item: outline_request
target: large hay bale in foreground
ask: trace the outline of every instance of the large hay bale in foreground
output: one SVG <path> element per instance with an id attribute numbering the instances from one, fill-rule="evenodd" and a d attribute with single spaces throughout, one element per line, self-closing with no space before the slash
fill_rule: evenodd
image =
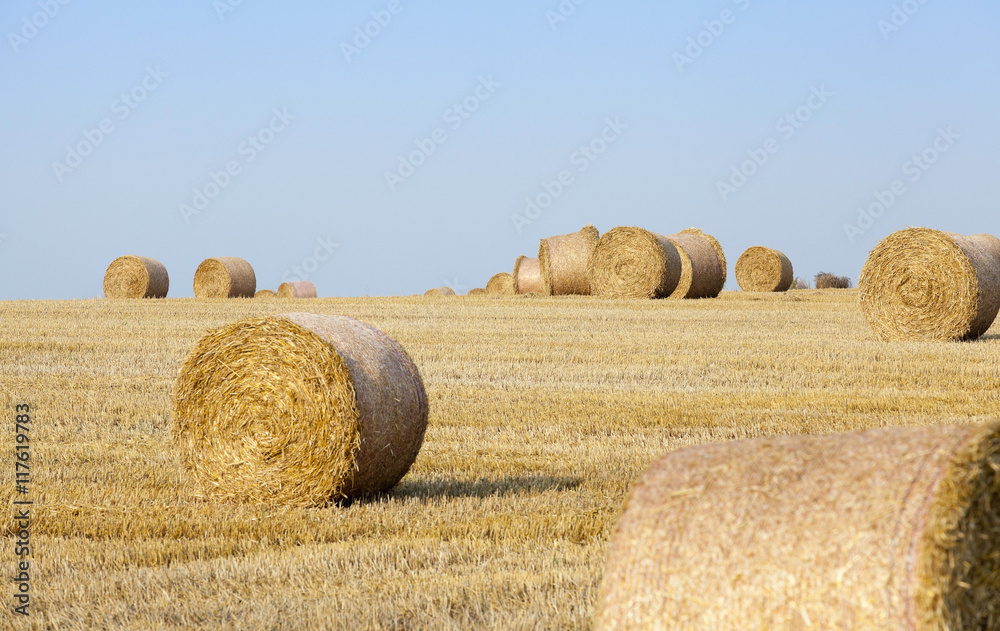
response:
<path id="1" fill-rule="evenodd" d="M 224 298 L 253 297 L 256 291 L 256 280 L 253 268 L 246 260 L 238 257 L 218 257 L 207 259 L 201 262 L 196 271 L 194 278 L 194 293 L 197 298 Z"/>
<path id="2" fill-rule="evenodd" d="M 279 287 L 277 293 L 277 298 L 316 298 L 318 294 L 315 285 L 310 281 L 292 281 L 290 282 L 283 282 Z"/>
<path id="3" fill-rule="evenodd" d="M 541 277 L 541 288 L 538 292 L 547 295 L 591 295 L 591 290 L 588 274 L 588 262 L 600 238 L 599 231 L 592 225 L 587 225 L 578 232 L 546 238 L 540 241 L 538 258 Z M 527 291 L 520 291 L 517 293 L 530 293 Z"/>
<path id="4" fill-rule="evenodd" d="M 825 272 L 820 272 L 815 277 L 814 282 L 816 289 L 849 289 L 851 285 L 850 277 L 838 276 L 834 274 Z"/>
<path id="5" fill-rule="evenodd" d="M 273 299 L 278 297 L 276 291 L 269 289 L 261 289 L 255 292 L 254 297 L 258 299 Z"/>
<path id="6" fill-rule="evenodd" d="M 424 296 L 435 296 L 439 297 L 448 296 L 455 296 L 456 294 L 452 288 L 448 287 L 441 287 L 428 290 L 424 293 Z"/>
<path id="7" fill-rule="evenodd" d="M 669 296 L 676 289 L 681 273 L 681 260 L 675 245 L 668 237 L 636 227 L 615 227 L 601 236 L 588 264 L 588 275 L 592 294 L 605 297 L 662 298 Z"/>
<path id="8" fill-rule="evenodd" d="M 743 291 L 754 292 L 783 292 L 792 287 L 794 276 L 791 262 L 783 253 L 777 250 L 761 246 L 751 246 L 739 257 L 734 270 L 737 282 Z"/>
<path id="9" fill-rule="evenodd" d="M 141 256 L 127 255 L 116 258 L 108 267 L 104 276 L 103 289 L 106 298 L 166 298 L 169 288 L 169 277 L 165 266 L 157 260 Z"/>
<path id="10" fill-rule="evenodd" d="M 419 371 L 402 347 L 375 327 L 344 316 L 291 313 L 234 323 L 206 334 L 187 358 L 177 380 L 172 438 L 188 475 L 201 485 L 203 495 L 246 502 L 317 507 L 343 497 L 354 497 L 390 489 L 407 473 L 421 446 L 428 418 L 428 402 Z"/>
<path id="11" fill-rule="evenodd" d="M 543 282 L 541 272 L 540 262 L 538 258 L 530 258 L 522 255 L 516 259 L 512 276 L 515 284 L 515 291 L 518 294 L 537 293 L 544 293 Z"/>
<path id="12" fill-rule="evenodd" d="M 890 234 L 872 250 L 862 270 L 859 280 L 860 303 L 866 319 L 879 338 L 886 341 L 927 340 L 964 340 L 977 338 L 989 329 L 1000 309 L 1000 262 L 991 254 L 989 241 L 981 237 L 971 237 L 924 228 L 910 228 Z"/>
<path id="13" fill-rule="evenodd" d="M 668 237 L 676 245 L 681 261 L 681 273 L 676 287 L 669 297 L 673 299 L 688 298 L 713 298 L 718 296 L 724 286 L 727 274 L 727 265 L 724 253 L 718 241 L 713 237 L 694 227 Z"/>
<path id="14" fill-rule="evenodd" d="M 515 286 L 513 276 L 509 273 L 501 272 L 490 278 L 486 286 L 486 293 L 490 295 L 516 295 Z"/>
<path id="15" fill-rule="evenodd" d="M 708 445 L 674 452 L 658 460 L 635 487 L 614 532 L 598 604 L 596 629 L 739 629 L 1000 629 L 1000 424 L 885 429 L 833 435 L 786 437 Z"/>

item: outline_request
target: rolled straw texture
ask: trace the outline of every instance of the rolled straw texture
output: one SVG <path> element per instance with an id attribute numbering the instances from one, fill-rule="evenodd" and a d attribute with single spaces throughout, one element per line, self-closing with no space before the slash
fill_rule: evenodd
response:
<path id="1" fill-rule="evenodd" d="M 447 296 L 454 296 L 457 294 L 449 287 L 440 287 L 427 290 L 424 294 L 424 296 L 436 296 L 440 297 Z"/>
<path id="2" fill-rule="evenodd" d="M 794 279 L 793 268 L 789 259 L 781 252 L 775 249 L 759 246 L 754 246 L 747 249 L 738 259 L 734 271 L 737 282 L 743 291 L 754 292 L 783 292 L 791 288 Z"/>
<path id="3" fill-rule="evenodd" d="M 1000 621 L 1000 424 L 883 429 L 832 435 L 786 437 L 708 445 L 674 452 L 658 460 L 635 487 L 613 535 L 598 605 L 597 630 L 686 629 L 738 630 L 859 629 L 898 630 L 997 629 Z"/>
<path id="4" fill-rule="evenodd" d="M 516 295 L 515 286 L 513 276 L 509 273 L 501 272 L 490 278 L 485 289 L 487 294 L 492 295 Z"/>
<path id="5" fill-rule="evenodd" d="M 261 289 L 255 292 L 254 298 L 269 299 L 277 298 L 277 294 L 274 290 L 268 289 Z"/>
<path id="6" fill-rule="evenodd" d="M 237 322 L 206 334 L 188 357 L 178 377 L 174 401 L 173 441 L 189 477 L 199 484 L 203 495 L 244 502 L 320 507 L 339 498 L 352 497 L 388 490 L 406 474 L 420 449 L 427 423 L 428 402 L 419 371 L 401 346 L 376 328 L 345 316 L 298 313 L 285 314 Z"/>
<path id="7" fill-rule="evenodd" d="M 470 296 L 483 295 L 487 294 L 486 288 L 473 288 L 466 293 Z"/>
<path id="8" fill-rule="evenodd" d="M 238 257 L 218 257 L 207 259 L 201 262 L 196 271 L 194 279 L 194 293 L 197 298 L 222 298 L 253 297 L 256 291 L 256 280 L 253 268 L 246 260 Z"/>
<path id="9" fill-rule="evenodd" d="M 598 231 L 593 225 L 587 225 L 578 232 L 546 238 L 540 241 L 538 258 L 541 278 L 541 293 L 545 295 L 591 295 L 591 289 L 588 274 L 588 262 L 600 238 Z"/>
<path id="10" fill-rule="evenodd" d="M 515 284 L 515 291 L 518 294 L 537 293 L 544 293 L 544 290 L 541 273 L 540 263 L 538 258 L 530 258 L 522 255 L 516 259 L 512 276 L 513 276 Z"/>
<path id="11" fill-rule="evenodd" d="M 669 297 L 674 299 L 685 298 L 715 298 L 721 292 L 726 280 L 726 260 L 720 244 L 715 238 L 694 227 L 668 237 L 676 245 L 681 261 L 681 273 L 676 287 Z"/>
<path id="12" fill-rule="evenodd" d="M 314 284 L 310 281 L 292 281 L 290 282 L 283 282 L 279 287 L 277 294 L 277 298 L 317 298 L 317 292 Z"/>
<path id="13" fill-rule="evenodd" d="M 990 253 L 991 241 L 984 237 L 972 237 L 923 228 L 909 228 L 889 235 L 872 250 L 859 276 L 859 290 L 862 312 L 878 338 L 888 341 L 967 340 L 977 338 L 989 329 L 1000 309 L 1000 262 Z"/>
<path id="14" fill-rule="evenodd" d="M 139 256 L 127 255 L 116 258 L 108 267 L 104 276 L 103 289 L 106 298 L 163 298 L 167 296 L 169 285 L 169 277 L 165 266 L 155 259 Z"/>
<path id="15" fill-rule="evenodd" d="M 663 298 L 669 296 L 676 288 L 681 272 L 681 261 L 676 246 L 669 238 L 637 227 L 615 227 L 601 236 L 588 263 L 588 275 L 592 294 L 597 296 L 639 298 Z"/>

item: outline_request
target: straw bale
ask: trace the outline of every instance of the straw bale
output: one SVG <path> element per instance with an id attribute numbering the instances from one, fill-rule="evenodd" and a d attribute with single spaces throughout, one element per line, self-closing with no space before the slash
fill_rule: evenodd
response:
<path id="1" fill-rule="evenodd" d="M 194 278 L 194 293 L 197 298 L 222 298 L 253 297 L 256 291 L 256 280 L 253 268 L 246 260 L 238 257 L 218 257 L 207 259 L 201 262 L 196 271 Z"/>
<path id="2" fill-rule="evenodd" d="M 775 249 L 759 246 L 754 246 L 747 249 L 739 258 L 735 266 L 735 274 L 737 282 L 743 291 L 754 292 L 784 292 L 791 288 L 794 278 L 792 265 L 789 259 L 781 252 Z"/>
<path id="3" fill-rule="evenodd" d="M 543 283 L 539 258 L 530 258 L 522 255 L 516 259 L 512 276 L 513 276 L 515 284 L 515 292 L 518 294 L 537 293 L 544 293 Z"/>
<path id="4" fill-rule="evenodd" d="M 163 298 L 167 296 L 169 285 L 169 277 L 165 266 L 157 260 L 141 256 L 127 255 L 116 258 L 108 267 L 104 276 L 103 289 L 106 298 Z"/>
<path id="5" fill-rule="evenodd" d="M 726 260 L 720 244 L 715 238 L 694 227 L 668 237 L 676 245 L 681 262 L 681 273 L 676 287 L 669 297 L 673 299 L 688 298 L 715 298 L 721 292 L 726 280 Z"/>
<path id="6" fill-rule="evenodd" d="M 681 262 L 677 247 L 668 237 L 637 227 L 615 227 L 601 236 L 588 263 L 588 276 L 593 295 L 606 297 L 661 298 L 669 296 L 675 289 L 681 274 Z"/>
<path id="7" fill-rule="evenodd" d="M 448 287 L 441 287 L 435 288 L 425 291 L 424 295 L 429 297 L 434 296 L 438 297 L 451 296 L 455 296 L 456 294 L 452 288 Z"/>
<path id="8" fill-rule="evenodd" d="M 600 238 L 599 231 L 592 225 L 587 225 L 578 232 L 546 238 L 540 241 L 538 258 L 541 278 L 541 290 L 518 291 L 518 293 L 528 293 L 532 291 L 546 295 L 591 295 L 591 290 L 588 274 L 588 262 Z"/>
<path id="9" fill-rule="evenodd" d="M 506 295 L 504 296 L 516 295 L 515 286 L 513 277 L 510 273 L 502 272 L 496 274 L 490 278 L 485 289 L 488 295 Z"/>
<path id="10" fill-rule="evenodd" d="M 317 298 L 317 292 L 314 284 L 310 281 L 293 281 L 282 283 L 279 287 L 277 294 L 277 298 Z"/>

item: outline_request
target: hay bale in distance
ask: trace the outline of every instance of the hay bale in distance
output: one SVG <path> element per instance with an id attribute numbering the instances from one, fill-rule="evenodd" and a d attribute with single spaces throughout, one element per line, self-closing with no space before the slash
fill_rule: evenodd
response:
<path id="1" fill-rule="evenodd" d="M 239 321 L 206 334 L 189 355 L 178 377 L 174 400 L 173 442 L 188 474 L 207 496 L 244 502 L 318 507 L 342 497 L 355 497 L 390 489 L 407 473 L 421 446 L 427 423 L 428 403 L 423 383 L 414 363 L 399 344 L 371 325 L 344 316 L 298 313 Z"/>
<path id="2" fill-rule="evenodd" d="M 599 231 L 592 225 L 587 225 L 578 232 L 546 238 L 540 241 L 538 258 L 541 278 L 541 286 L 540 293 L 547 295 L 591 295 L 591 290 L 588 274 L 588 262 L 600 238 Z M 528 293 L 533 290 L 517 292 Z"/>
<path id="3" fill-rule="evenodd" d="M 754 246 L 749 248 L 739 257 L 734 270 L 737 282 L 743 291 L 756 292 L 784 292 L 791 288 L 794 280 L 793 269 L 790 261 L 781 251 L 761 246 Z"/>
<path id="4" fill-rule="evenodd" d="M 169 277 L 165 266 L 155 259 L 139 256 L 127 255 L 116 258 L 108 267 L 104 276 L 103 289 L 106 298 L 166 298 L 169 287 Z"/>
<path id="5" fill-rule="evenodd" d="M 681 261 L 676 246 L 669 238 L 637 227 L 615 227 L 601 236 L 588 263 L 588 275 L 592 293 L 596 296 L 638 298 L 663 298 L 668 296 L 676 289 L 681 273 Z"/>
<path id="6" fill-rule="evenodd" d="M 989 250 L 991 246 L 988 240 L 923 228 L 910 228 L 890 234 L 872 250 L 862 270 L 859 280 L 860 303 L 866 320 L 880 339 L 887 341 L 967 340 L 977 338 L 989 329 L 1000 309 L 1000 264 Z"/>
<path id="7" fill-rule="evenodd" d="M 292 281 L 290 282 L 283 282 L 279 287 L 277 294 L 277 298 L 317 298 L 317 292 L 314 284 L 310 281 Z"/>
<path id="8" fill-rule="evenodd" d="M 816 289 L 847 289 L 851 288 L 851 282 L 849 277 L 837 276 L 831 273 L 821 272 L 815 276 L 814 282 Z"/>
<path id="9" fill-rule="evenodd" d="M 246 260 L 238 257 L 218 257 L 207 259 L 201 262 L 196 271 L 194 278 L 194 293 L 197 298 L 224 298 L 253 297 L 256 291 L 256 280 L 253 268 Z"/>
<path id="10" fill-rule="evenodd" d="M 843 434 L 785 437 L 707 445 L 672 452 L 655 463 L 633 490 L 613 535 L 599 600 L 596 629 L 612 629 L 994 629 L 1000 621 L 1000 510 L 1000 424 L 881 429 Z"/>
<path id="11" fill-rule="evenodd" d="M 278 297 L 276 291 L 269 289 L 260 289 L 255 293 L 254 297 L 260 299 L 273 299 Z"/>
<path id="12" fill-rule="evenodd" d="M 486 288 L 473 288 L 467 292 L 467 296 L 473 296 L 486 295 L 487 293 Z"/>
<path id="13" fill-rule="evenodd" d="M 715 298 L 722 291 L 727 275 L 727 265 L 724 253 L 718 241 L 713 237 L 694 227 L 668 237 L 676 245 L 681 261 L 681 273 L 676 287 L 669 297 L 673 299 L 688 298 Z"/>
<path id="14" fill-rule="evenodd" d="M 487 294 L 492 295 L 514 295 L 516 294 L 513 276 L 510 273 L 502 272 L 496 274 L 490 278 L 485 289 Z"/>
<path id="15" fill-rule="evenodd" d="M 538 258 L 530 258 L 522 255 L 516 259 L 512 276 L 515 284 L 515 292 L 518 294 L 537 293 L 544 293 L 540 262 Z"/>
<path id="16" fill-rule="evenodd" d="M 448 296 L 454 296 L 457 294 L 449 287 L 440 287 L 427 290 L 424 294 L 424 296 L 435 296 L 439 297 Z"/>

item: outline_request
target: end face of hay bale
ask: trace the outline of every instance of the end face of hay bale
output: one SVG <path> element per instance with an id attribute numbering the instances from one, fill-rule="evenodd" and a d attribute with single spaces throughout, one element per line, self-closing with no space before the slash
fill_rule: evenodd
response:
<path id="1" fill-rule="evenodd" d="M 126 255 L 115 259 L 106 270 L 103 283 L 103 290 L 106 298 L 166 298 L 169 288 L 169 278 L 165 265 L 154 259 L 140 256 Z"/>
<path id="2" fill-rule="evenodd" d="M 310 281 L 293 281 L 282 283 L 279 287 L 277 294 L 277 298 L 317 298 L 317 292 L 314 284 Z"/>
<path id="3" fill-rule="evenodd" d="M 511 273 L 501 272 L 490 278 L 487 284 L 486 289 L 487 294 L 492 295 L 498 295 L 509 296 L 516 295 L 514 279 Z"/>
<path id="4" fill-rule="evenodd" d="M 923 629 L 993 628 L 1000 620 L 1000 593 L 995 584 L 1000 568 L 1000 456 L 1000 425 L 990 424 L 887 429 L 843 434 L 773 438 L 705 446 L 672 452 L 653 465 L 634 489 L 612 537 L 598 605 L 596 629 L 796 629 L 800 628 Z"/>
<path id="5" fill-rule="evenodd" d="M 685 298 L 715 298 L 721 292 L 726 280 L 726 260 L 720 244 L 715 238 L 694 227 L 668 237 L 676 246 L 681 259 L 681 274 L 676 287 L 669 297 L 674 299 Z"/>
<path id="6" fill-rule="evenodd" d="M 197 268 L 194 279 L 194 293 L 197 298 L 222 298 L 253 297 L 256 291 L 256 280 L 253 268 L 246 260 L 238 257 L 217 257 L 204 260 Z"/>
<path id="7" fill-rule="evenodd" d="M 516 259 L 512 276 L 513 276 L 515 285 L 515 291 L 517 294 L 540 293 L 544 292 L 539 258 L 530 258 L 523 255 Z"/>
<path id="8" fill-rule="evenodd" d="M 588 276 L 593 296 L 632 298 L 663 298 L 668 296 L 676 289 L 681 273 L 681 260 L 676 247 L 669 238 L 637 227 L 616 227 L 601 236 L 588 263 Z"/>
<path id="9" fill-rule="evenodd" d="M 600 237 L 598 230 L 592 225 L 587 225 L 578 232 L 546 238 L 540 241 L 538 258 L 541 286 L 539 293 L 547 295 L 592 295 L 587 266 Z"/>
<path id="10" fill-rule="evenodd" d="M 735 266 L 735 274 L 737 282 L 743 291 L 754 292 L 783 292 L 792 287 L 794 276 L 791 262 L 783 253 L 777 250 L 761 246 L 754 246 L 747 249 L 739 258 Z"/>
<path id="11" fill-rule="evenodd" d="M 254 297 L 260 299 L 273 299 L 278 297 L 276 291 L 269 289 L 261 289 L 255 293 Z"/>
<path id="12" fill-rule="evenodd" d="M 909 228 L 889 235 L 872 250 L 862 270 L 859 280 L 859 293 L 863 314 L 876 335 L 884 341 L 921 341 L 974 339 L 988 330 L 1000 309 L 1000 264 L 976 238 L 922 228 Z"/>
<path id="13" fill-rule="evenodd" d="M 423 295 L 429 297 L 433 297 L 456 296 L 455 292 L 449 287 L 441 287 L 428 290 Z"/>
<path id="14" fill-rule="evenodd" d="M 319 507 L 341 497 L 351 497 L 388 490 L 402 478 L 419 452 L 427 422 L 428 406 L 423 384 L 415 364 L 396 342 L 370 325 L 342 316 L 293 313 L 237 322 L 205 335 L 187 359 L 178 378 L 175 394 L 173 441 L 184 467 L 208 496 L 246 502 Z"/>

